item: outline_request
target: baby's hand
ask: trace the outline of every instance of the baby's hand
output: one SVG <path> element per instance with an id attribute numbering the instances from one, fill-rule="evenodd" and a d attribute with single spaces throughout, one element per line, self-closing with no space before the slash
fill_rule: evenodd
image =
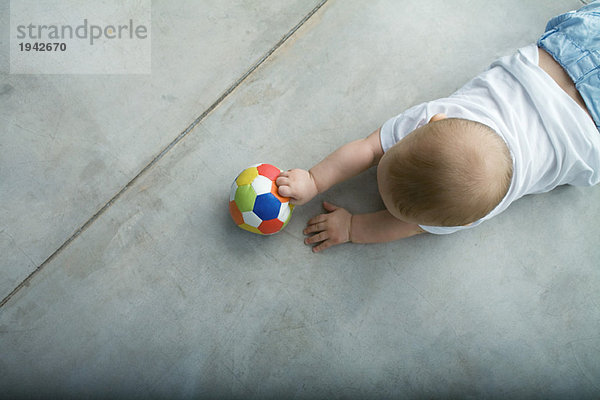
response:
<path id="1" fill-rule="evenodd" d="M 294 205 L 303 205 L 309 201 L 319 193 L 314 179 L 308 170 L 297 169 L 293 169 L 281 173 L 276 180 L 279 194 L 282 196 L 291 198 L 290 203 Z"/>
<path id="2" fill-rule="evenodd" d="M 305 244 L 310 244 L 321 243 L 313 247 L 313 252 L 318 252 L 339 244 L 351 241 L 351 227 L 352 215 L 346 210 L 324 201 L 323 206 L 329 212 L 326 214 L 322 214 L 315 217 L 308 221 L 307 226 L 303 232 L 306 235 L 313 233 L 315 234 L 304 240 Z"/>

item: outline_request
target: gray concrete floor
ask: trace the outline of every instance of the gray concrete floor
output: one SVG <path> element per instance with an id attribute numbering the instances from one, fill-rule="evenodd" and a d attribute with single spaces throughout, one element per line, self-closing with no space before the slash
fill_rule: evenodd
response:
<path id="1" fill-rule="evenodd" d="M 282 168 L 308 168 L 346 141 L 368 135 L 388 118 L 417 103 L 450 94 L 496 59 L 538 39 L 549 17 L 583 5 L 577 0 L 502 1 L 291 0 L 154 2 L 152 9 L 152 75 L 8 75 L 8 0 L 0 0 L 0 299 L 0 397 L 251 398 L 599 398 L 600 392 L 600 188 L 563 187 L 547 194 L 525 197 L 497 218 L 475 229 L 443 237 L 425 235 L 385 245 L 342 245 L 315 256 L 302 242 L 302 228 L 326 199 L 359 213 L 380 209 L 374 169 L 333 189 L 298 209 L 284 232 L 266 239 L 240 230 L 231 222 L 227 209 L 229 187 L 238 170 L 257 162 L 270 162 Z"/>

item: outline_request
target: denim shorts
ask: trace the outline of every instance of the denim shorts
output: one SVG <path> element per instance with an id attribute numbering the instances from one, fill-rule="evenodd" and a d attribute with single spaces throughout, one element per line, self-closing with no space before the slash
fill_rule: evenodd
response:
<path id="1" fill-rule="evenodd" d="M 576 11 L 572 11 L 555 17 L 548 22 L 544 35 L 538 41 L 538 46 L 547 51 L 568 73 L 582 97 L 596 125 L 600 131 L 600 0 L 591 3 Z"/>

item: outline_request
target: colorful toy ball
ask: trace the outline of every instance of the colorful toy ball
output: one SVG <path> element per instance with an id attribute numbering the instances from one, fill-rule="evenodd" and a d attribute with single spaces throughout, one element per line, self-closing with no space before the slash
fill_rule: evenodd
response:
<path id="1" fill-rule="evenodd" d="M 229 203 L 229 211 L 235 223 L 241 228 L 257 234 L 266 235 L 277 233 L 285 227 L 291 218 L 292 211 L 294 206 L 289 204 L 289 198 L 279 196 L 275 181 L 282 171 L 270 164 L 256 164 L 245 169 L 237 176 L 231 187 Z"/>

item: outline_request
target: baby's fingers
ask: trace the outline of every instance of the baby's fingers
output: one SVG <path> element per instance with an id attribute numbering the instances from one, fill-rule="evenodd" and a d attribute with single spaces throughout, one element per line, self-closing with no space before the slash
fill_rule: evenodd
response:
<path id="1" fill-rule="evenodd" d="M 302 232 L 306 235 L 317 232 L 322 232 L 326 230 L 327 230 L 327 226 L 325 222 L 318 222 L 318 223 L 307 226 Z"/>
<path id="2" fill-rule="evenodd" d="M 279 186 L 285 185 L 289 185 L 290 181 L 290 179 L 286 176 L 280 175 L 276 180 L 276 185 Z"/>
<path id="3" fill-rule="evenodd" d="M 289 186 L 285 185 L 280 185 L 278 188 L 278 192 L 280 196 L 293 198 L 293 192 L 291 188 Z"/>
<path id="4" fill-rule="evenodd" d="M 313 252 L 317 253 L 326 249 L 333 246 L 334 244 L 331 240 L 327 240 L 318 245 L 313 247 L 312 250 Z"/>
<path id="5" fill-rule="evenodd" d="M 327 229 L 326 228 L 325 222 L 319 222 L 317 223 L 311 224 L 306 227 L 303 231 L 305 235 L 316 232 L 321 232 Z"/>
<path id="6" fill-rule="evenodd" d="M 306 244 L 313 244 L 317 243 L 322 242 L 328 239 L 328 235 L 327 232 L 321 232 L 317 234 L 305 239 L 304 242 Z"/>
<path id="7" fill-rule="evenodd" d="M 327 220 L 327 214 L 321 214 L 312 218 L 307 222 L 307 226 L 310 225 L 312 225 L 323 222 Z"/>

